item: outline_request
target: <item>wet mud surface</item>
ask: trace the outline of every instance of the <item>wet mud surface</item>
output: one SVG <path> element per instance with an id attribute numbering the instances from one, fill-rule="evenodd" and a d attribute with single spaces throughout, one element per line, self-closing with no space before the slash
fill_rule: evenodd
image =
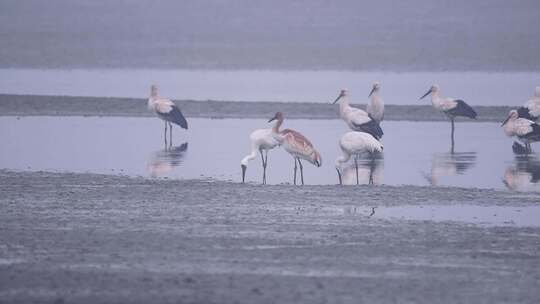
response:
<path id="1" fill-rule="evenodd" d="M 499 206 L 521 208 L 538 206 L 539 195 L 488 190 L 437 187 L 347 186 L 265 186 L 206 180 L 157 180 L 104 175 L 38 172 L 22 173 L 0 170 L 0 302 L 61 302 L 98 303 L 104 302 L 159 303 L 372 303 L 404 302 L 425 303 L 538 303 L 540 299 L 540 253 L 540 228 L 531 226 L 488 226 L 455 221 L 412 220 L 379 218 L 376 209 L 395 206 Z"/>
<path id="2" fill-rule="evenodd" d="M 140 98 L 75 97 L 69 96 L 8 95 L 0 93 L 0 115 L 5 116 L 138 116 L 155 116 L 146 107 L 146 99 Z M 175 100 L 176 103 L 187 117 L 210 118 L 269 118 L 277 111 L 285 112 L 288 118 L 301 119 L 339 119 L 337 105 L 305 102 L 281 102 L 215 101 Z M 438 112 L 430 105 L 385 105 L 385 120 L 416 121 L 446 121 L 447 117 Z M 475 121 L 493 121 L 500 122 L 504 120 L 511 108 L 506 106 L 474 106 L 478 113 L 478 117 Z M 458 118 L 457 120 L 470 121 L 472 120 Z M 365 105 L 357 105 L 357 106 L 365 109 Z"/>

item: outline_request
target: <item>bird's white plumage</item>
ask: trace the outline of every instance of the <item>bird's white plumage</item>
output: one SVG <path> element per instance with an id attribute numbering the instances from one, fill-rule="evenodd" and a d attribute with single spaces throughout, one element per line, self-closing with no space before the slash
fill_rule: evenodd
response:
<path id="1" fill-rule="evenodd" d="M 359 132 L 353 131 L 344 134 L 341 138 L 339 142 L 340 147 L 343 153 L 336 161 L 336 167 L 340 167 L 344 163 L 348 161 L 352 155 L 356 155 L 367 152 L 371 153 L 378 152 L 382 152 L 383 146 L 380 142 L 371 135 L 367 133 L 363 132 Z"/>
<path id="2" fill-rule="evenodd" d="M 515 136 L 524 136 L 533 131 L 532 125 L 536 123 L 532 121 L 524 118 L 514 118 L 512 116 L 504 126 L 504 130 L 506 135 L 510 137 Z"/>
<path id="3" fill-rule="evenodd" d="M 341 99 L 339 107 L 340 111 L 340 117 L 346 122 L 350 129 L 356 130 L 358 125 L 362 125 L 371 121 L 372 120 L 369 116 L 367 112 L 361 109 L 355 108 L 350 106 L 348 98 L 348 95 L 344 95 Z"/>
<path id="4" fill-rule="evenodd" d="M 243 158 L 241 161 L 241 165 L 247 166 L 248 162 L 256 157 L 258 152 L 261 150 L 270 150 L 276 147 L 279 143 L 277 139 L 273 135 L 272 129 L 257 129 L 251 133 L 249 137 L 251 144 L 251 153 Z"/>
<path id="5" fill-rule="evenodd" d="M 540 117 L 540 96 L 536 96 L 532 98 L 525 103 L 524 107 L 528 109 L 530 115 L 534 117 Z"/>
<path id="6" fill-rule="evenodd" d="M 372 118 L 378 122 L 382 121 L 384 117 L 384 102 L 379 93 L 380 89 L 380 85 L 376 82 L 373 87 L 373 90 L 370 97 L 370 101 L 368 103 L 366 108 L 367 112 Z"/>

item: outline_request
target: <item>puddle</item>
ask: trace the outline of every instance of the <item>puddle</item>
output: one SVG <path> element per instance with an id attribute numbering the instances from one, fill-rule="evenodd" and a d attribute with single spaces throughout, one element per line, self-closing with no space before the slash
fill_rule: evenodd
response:
<path id="1" fill-rule="evenodd" d="M 455 205 L 451 206 L 445 205 L 417 206 L 408 206 L 389 207 L 381 207 L 373 209 L 367 209 L 360 211 L 368 216 L 373 213 L 372 218 L 393 219 L 399 219 L 419 221 L 426 221 L 445 222 L 447 221 L 489 226 L 505 226 L 528 227 L 540 227 L 540 207 L 515 207 L 493 206 L 488 207 L 469 205 Z"/>
<path id="2" fill-rule="evenodd" d="M 186 132 L 175 127 L 172 147 L 164 147 L 162 122 L 155 118 L 85 117 L 0 117 L 0 168 L 35 171 L 42 170 L 73 172 L 86 172 L 149 177 L 163 177 L 179 179 L 213 179 L 239 181 L 241 177 L 240 160 L 250 152 L 249 134 L 253 129 L 270 127 L 263 119 L 190 119 L 190 130 Z M 358 180 L 360 184 L 387 185 L 431 185 L 506 189 L 528 191 L 539 191 L 540 162 L 535 155 L 527 157 L 515 156 L 512 150 L 512 140 L 505 136 L 497 123 L 457 123 L 456 128 L 456 141 L 454 153 L 450 153 L 449 122 L 382 122 L 385 133 L 383 141 L 385 147 L 383 156 L 377 159 L 359 159 Z M 284 127 L 296 129 L 306 135 L 321 153 L 324 165 L 319 169 L 305 162 L 304 175 L 306 184 L 337 184 L 338 180 L 334 165 L 341 152 L 338 147 L 338 138 L 348 130 L 341 120 L 287 120 Z M 269 152 L 267 175 L 268 184 L 292 183 L 294 161 L 283 149 L 275 149 Z M 247 182 L 261 183 L 262 178 L 261 161 L 259 156 L 249 163 L 246 177 Z M 342 171 L 344 184 L 356 184 L 356 169 L 352 161 Z"/>

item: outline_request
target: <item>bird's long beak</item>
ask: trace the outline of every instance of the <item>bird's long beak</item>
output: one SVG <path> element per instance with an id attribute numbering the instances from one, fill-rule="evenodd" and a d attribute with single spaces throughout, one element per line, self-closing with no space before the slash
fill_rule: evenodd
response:
<path id="1" fill-rule="evenodd" d="M 429 90 L 421 97 L 418 99 L 420 100 L 424 98 L 431 93 L 431 89 Z"/>
<path id="2" fill-rule="evenodd" d="M 277 119 L 277 116 L 276 116 L 272 117 L 272 118 L 268 120 L 268 124 L 269 123 Z"/>
<path id="3" fill-rule="evenodd" d="M 337 103 L 339 99 L 344 95 L 340 94 L 335 100 L 332 104 L 333 104 Z"/>
<path id="4" fill-rule="evenodd" d="M 242 183 L 245 183 L 245 175 L 247 167 L 246 165 L 241 165 L 242 173 Z"/>
<path id="5" fill-rule="evenodd" d="M 501 126 L 504 126 L 509 120 L 511 116 L 510 115 L 502 122 Z"/>
<path id="6" fill-rule="evenodd" d="M 376 91 L 376 87 L 374 86 L 368 96 L 368 98 L 371 97 L 372 94 Z"/>

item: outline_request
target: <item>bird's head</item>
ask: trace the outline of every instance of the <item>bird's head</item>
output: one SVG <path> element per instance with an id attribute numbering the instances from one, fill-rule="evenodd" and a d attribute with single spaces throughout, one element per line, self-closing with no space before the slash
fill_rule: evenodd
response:
<path id="1" fill-rule="evenodd" d="M 372 89 L 368 96 L 369 97 L 371 97 L 372 94 L 377 91 L 380 90 L 380 83 L 378 82 L 374 82 L 374 85 L 373 83 Z"/>
<path id="2" fill-rule="evenodd" d="M 502 122 L 501 126 L 504 126 L 509 120 L 513 119 L 517 119 L 519 116 L 518 111 L 516 110 L 511 110 L 509 113 L 508 117 Z"/>
<path id="3" fill-rule="evenodd" d="M 283 120 L 283 113 L 281 112 L 276 112 L 274 116 L 268 120 L 269 123 L 275 120 L 279 120 L 277 121 Z"/>
<path id="4" fill-rule="evenodd" d="M 334 104 L 338 102 L 341 98 L 347 96 L 348 94 L 348 93 L 347 89 L 341 89 L 340 93 L 337 98 L 336 98 L 332 104 Z"/>
<path id="5" fill-rule="evenodd" d="M 439 86 L 435 84 L 433 85 L 432 85 L 428 91 L 421 97 L 418 99 L 420 100 L 424 98 L 430 94 L 434 93 L 439 91 Z"/>
<path id="6" fill-rule="evenodd" d="M 151 84 L 151 89 L 150 96 L 155 97 L 158 95 L 158 89 L 157 85 L 153 84 L 152 86 Z"/>

